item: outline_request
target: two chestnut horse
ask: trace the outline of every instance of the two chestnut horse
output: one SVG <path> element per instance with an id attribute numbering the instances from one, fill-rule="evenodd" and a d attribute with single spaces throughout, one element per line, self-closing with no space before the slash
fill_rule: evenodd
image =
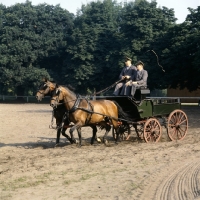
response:
<path id="1" fill-rule="evenodd" d="M 67 118 L 63 121 L 63 118 L 65 114 L 66 110 L 64 105 L 62 103 L 61 105 L 57 107 L 57 108 L 53 110 L 53 114 L 56 120 L 56 124 L 58 128 L 57 131 L 56 147 L 59 144 L 61 131 L 62 129 L 62 135 L 67 138 L 70 142 L 72 145 L 72 143 L 76 143 L 76 140 L 73 140 L 64 132 L 68 129 L 66 128 L 69 124 L 69 120 Z M 40 85 L 38 90 L 36 94 L 36 97 L 38 101 L 41 101 L 46 95 L 51 96 L 52 92 L 55 90 L 56 86 L 56 84 L 47 80 L 48 79 L 44 79 L 44 82 Z M 64 124 L 62 128 L 61 126 L 63 122 L 64 122 Z"/>
<path id="2" fill-rule="evenodd" d="M 56 90 L 53 91 L 51 100 L 50 104 L 54 109 L 59 105 L 63 104 L 67 110 L 70 121 L 74 123 L 74 125 L 69 131 L 73 140 L 73 132 L 76 128 L 78 133 L 79 139 L 79 146 L 82 146 L 81 127 L 86 126 L 90 126 L 94 128 L 98 125 L 105 128 L 106 132 L 103 138 L 105 144 L 107 142 L 106 137 L 111 128 L 110 123 L 115 130 L 116 134 L 116 144 L 119 136 L 119 132 L 118 117 L 121 116 L 126 116 L 127 114 L 123 112 L 122 108 L 116 103 L 112 101 L 108 100 L 92 100 L 90 101 L 77 95 L 66 87 L 60 86 L 56 86 Z M 93 136 L 91 140 L 91 144 L 93 144 L 97 133 L 93 130 Z M 58 103 L 62 101 L 64 103 Z"/>

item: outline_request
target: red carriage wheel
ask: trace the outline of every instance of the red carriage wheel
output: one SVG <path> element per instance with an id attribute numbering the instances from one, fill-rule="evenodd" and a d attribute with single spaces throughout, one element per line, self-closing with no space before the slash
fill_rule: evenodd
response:
<path id="1" fill-rule="evenodd" d="M 186 114 L 181 110 L 173 110 L 175 111 L 171 112 L 168 118 L 167 131 L 169 137 L 172 141 L 175 140 L 182 140 L 186 135 L 188 128 L 188 119 Z"/>
<path id="2" fill-rule="evenodd" d="M 161 131 L 162 131 L 160 123 L 157 119 L 153 118 L 151 118 L 147 120 L 144 125 L 144 133 L 143 131 L 145 141 L 148 142 L 158 142 L 161 136 Z"/>

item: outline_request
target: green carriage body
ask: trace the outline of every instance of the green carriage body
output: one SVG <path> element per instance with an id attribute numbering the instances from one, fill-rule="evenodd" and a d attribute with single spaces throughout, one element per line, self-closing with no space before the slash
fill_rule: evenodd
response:
<path id="1" fill-rule="evenodd" d="M 105 97 L 99 97 L 96 99 L 101 99 L 101 98 L 114 101 L 118 103 L 126 113 L 128 113 L 135 121 L 140 120 L 146 118 L 161 116 L 165 116 L 169 115 L 172 111 L 176 109 L 180 109 L 181 106 L 178 100 L 178 99 L 159 99 L 152 98 L 154 99 L 148 98 L 144 99 L 141 101 L 136 101 L 130 97 L 126 96 L 117 96 L 115 97 L 111 96 L 107 96 Z"/>

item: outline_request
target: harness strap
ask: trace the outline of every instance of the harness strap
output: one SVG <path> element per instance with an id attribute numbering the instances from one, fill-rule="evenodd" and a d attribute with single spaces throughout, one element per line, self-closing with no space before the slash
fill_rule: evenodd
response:
<path id="1" fill-rule="evenodd" d="M 120 80 L 114 83 L 108 87 L 98 92 L 94 92 L 94 94 L 92 95 L 96 96 L 96 94 L 104 93 L 111 89 L 113 87 L 117 84 L 123 80 L 124 79 L 120 79 Z"/>
<path id="2" fill-rule="evenodd" d="M 92 117 L 93 111 L 93 106 L 90 101 L 86 98 L 87 99 L 85 99 L 88 104 L 88 109 L 90 112 L 89 113 L 89 117 L 86 118 L 85 124 L 88 124 L 90 121 Z"/>
<path id="3" fill-rule="evenodd" d="M 80 103 L 81 99 L 80 97 L 81 97 L 78 93 L 77 98 L 78 99 L 76 99 L 74 104 L 73 107 L 69 110 L 67 111 L 70 113 L 72 113 L 76 111 Z"/>

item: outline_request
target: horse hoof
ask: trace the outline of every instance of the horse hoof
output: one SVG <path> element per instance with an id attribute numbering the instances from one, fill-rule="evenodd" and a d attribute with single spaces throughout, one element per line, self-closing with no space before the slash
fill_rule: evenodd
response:
<path id="1" fill-rule="evenodd" d="M 108 142 L 105 138 L 104 140 L 104 143 L 107 147 L 108 143 Z"/>
<path id="2" fill-rule="evenodd" d="M 57 148 L 55 147 L 59 147 L 59 143 L 56 143 L 54 147 Z"/>
<path id="3" fill-rule="evenodd" d="M 97 140 L 98 143 L 101 143 L 102 142 L 101 138 L 98 137 Z"/>
<path id="4" fill-rule="evenodd" d="M 74 142 L 73 140 L 69 140 L 72 145 Z"/>
<path id="5" fill-rule="evenodd" d="M 74 138 L 73 143 L 78 144 L 78 141 L 75 139 Z"/>
<path id="6" fill-rule="evenodd" d="M 78 141 L 75 139 L 74 139 L 69 142 L 72 144 L 78 144 Z"/>

